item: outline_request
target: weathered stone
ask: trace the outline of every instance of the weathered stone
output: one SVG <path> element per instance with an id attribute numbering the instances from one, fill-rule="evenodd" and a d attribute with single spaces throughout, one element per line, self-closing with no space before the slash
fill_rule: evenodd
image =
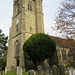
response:
<path id="1" fill-rule="evenodd" d="M 17 65 L 21 66 L 23 70 L 24 65 L 25 66 L 24 62 L 23 47 L 24 42 L 32 35 L 36 33 L 44 33 L 44 25 L 43 16 L 42 5 L 41 0 L 37 1 L 39 0 L 35 0 L 35 3 L 34 0 L 29 0 L 31 1 L 27 0 L 17 0 L 19 1 L 15 0 L 13 1 L 16 2 L 15 5 L 16 6 L 12 8 L 14 8 L 13 13 L 12 20 L 12 24 L 10 28 L 9 38 L 10 36 L 9 40 L 10 39 L 8 43 L 8 48 L 7 61 L 7 65 L 8 71 L 11 71 L 12 65 L 13 62 L 14 64 L 13 63 L 14 69 L 17 69 Z M 32 9 L 32 11 L 30 11 L 30 7 L 28 10 L 28 4 L 31 5 Z M 17 64 L 17 60 L 18 58 L 20 62 L 18 63 L 20 64 Z M 10 61 L 12 60 L 14 59 L 14 61 Z M 39 5 L 40 3 L 40 7 Z M 37 10 L 37 14 L 36 12 Z"/>
<path id="2" fill-rule="evenodd" d="M 4 71 L 1 71 L 1 75 L 4 75 L 3 72 Z"/>
<path id="3" fill-rule="evenodd" d="M 34 70 L 30 70 L 28 73 L 28 75 L 35 75 L 35 74 Z"/>
<path id="4" fill-rule="evenodd" d="M 75 75 L 75 70 L 73 69 L 69 69 L 69 75 Z"/>
<path id="5" fill-rule="evenodd" d="M 42 68 L 42 66 L 38 65 L 40 66 L 37 66 L 38 71 L 38 75 L 43 75 Z"/>
<path id="6" fill-rule="evenodd" d="M 65 73 L 65 75 L 69 75 L 69 70 L 66 70 Z"/>
<path id="7" fill-rule="evenodd" d="M 44 67 L 46 75 L 51 75 L 50 66 L 48 64 L 44 64 Z"/>
<path id="8" fill-rule="evenodd" d="M 58 75 L 58 67 L 55 65 L 53 65 L 52 68 L 53 75 Z"/>
<path id="9" fill-rule="evenodd" d="M 17 75 L 18 75 L 19 71 L 19 66 L 17 66 Z"/>
<path id="10" fill-rule="evenodd" d="M 0 75 L 1 75 L 1 71 L 0 70 Z"/>
<path id="11" fill-rule="evenodd" d="M 22 75 L 22 67 L 17 67 L 17 75 Z"/>
<path id="12" fill-rule="evenodd" d="M 60 75 L 65 75 L 65 68 L 63 64 L 58 64 L 59 71 Z"/>
<path id="13" fill-rule="evenodd" d="M 5 67 L 5 73 L 7 73 L 7 67 Z"/>

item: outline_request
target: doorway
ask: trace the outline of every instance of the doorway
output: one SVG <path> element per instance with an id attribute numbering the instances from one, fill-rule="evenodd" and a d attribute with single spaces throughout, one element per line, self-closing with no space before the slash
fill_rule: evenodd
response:
<path id="1" fill-rule="evenodd" d="M 17 59 L 17 66 L 19 66 L 19 59 Z"/>

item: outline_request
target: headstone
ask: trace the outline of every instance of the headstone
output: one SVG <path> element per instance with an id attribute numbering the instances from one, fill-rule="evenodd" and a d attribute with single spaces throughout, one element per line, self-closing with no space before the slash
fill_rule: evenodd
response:
<path id="1" fill-rule="evenodd" d="M 69 75 L 75 75 L 75 70 L 73 69 L 69 69 Z"/>
<path id="2" fill-rule="evenodd" d="M 28 73 L 28 75 L 35 75 L 35 74 L 34 70 L 30 70 Z"/>
<path id="3" fill-rule="evenodd" d="M 73 75 L 75 75 L 75 68 L 73 71 Z"/>
<path id="4" fill-rule="evenodd" d="M 58 64 L 59 71 L 60 75 L 65 75 L 65 68 L 63 64 Z"/>
<path id="5" fill-rule="evenodd" d="M 0 75 L 1 75 L 1 71 L 0 70 Z"/>
<path id="6" fill-rule="evenodd" d="M 66 70 L 65 73 L 65 75 L 69 75 L 69 70 Z"/>
<path id="7" fill-rule="evenodd" d="M 22 67 L 17 67 L 17 75 L 22 75 Z"/>
<path id="8" fill-rule="evenodd" d="M 37 66 L 38 71 L 38 75 L 43 75 L 42 68 L 42 66 L 38 65 L 40 66 Z"/>
<path id="9" fill-rule="evenodd" d="M 17 66 L 17 75 L 18 75 L 19 71 L 19 66 Z"/>
<path id="10" fill-rule="evenodd" d="M 3 75 L 3 71 L 1 71 L 1 75 Z"/>
<path id="11" fill-rule="evenodd" d="M 71 75 L 73 75 L 73 68 L 71 71 Z"/>
<path id="12" fill-rule="evenodd" d="M 5 73 L 7 73 L 7 67 L 5 67 Z"/>
<path id="13" fill-rule="evenodd" d="M 44 64 L 44 67 L 46 75 L 51 75 L 50 66 L 48 64 Z"/>
<path id="14" fill-rule="evenodd" d="M 58 75 L 58 67 L 55 65 L 53 65 L 52 68 L 53 75 Z"/>

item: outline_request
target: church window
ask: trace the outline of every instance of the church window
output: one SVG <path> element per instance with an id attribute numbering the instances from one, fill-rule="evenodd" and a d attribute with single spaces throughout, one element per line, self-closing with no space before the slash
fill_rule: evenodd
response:
<path id="1" fill-rule="evenodd" d="M 32 6 L 30 4 L 30 11 L 32 11 Z"/>
<path id="2" fill-rule="evenodd" d="M 75 56 L 73 56 L 73 60 L 75 60 Z"/>
<path id="3" fill-rule="evenodd" d="M 19 45 L 16 45 L 16 55 L 19 56 Z"/>
<path id="4" fill-rule="evenodd" d="M 18 23 L 16 26 L 16 31 L 18 31 Z"/>
<path id="5" fill-rule="evenodd" d="M 32 32 L 32 27 L 30 27 L 30 32 Z"/>
<path id="6" fill-rule="evenodd" d="M 16 31 L 18 31 L 18 29 L 19 19 L 17 19 L 16 22 Z"/>
<path id="7" fill-rule="evenodd" d="M 14 55 L 19 56 L 20 49 L 19 48 L 19 44 L 17 44 L 16 47 L 16 54 Z"/>
<path id="8" fill-rule="evenodd" d="M 32 11 L 32 5 L 28 4 L 28 10 Z"/>
<path id="9" fill-rule="evenodd" d="M 28 5 L 28 11 L 29 9 L 29 3 Z"/>
<path id="10" fill-rule="evenodd" d="M 62 58 L 63 60 L 67 60 L 66 51 L 64 50 L 62 50 Z"/>
<path id="11" fill-rule="evenodd" d="M 17 11 L 19 15 L 20 12 L 20 5 L 18 4 L 17 7 Z"/>

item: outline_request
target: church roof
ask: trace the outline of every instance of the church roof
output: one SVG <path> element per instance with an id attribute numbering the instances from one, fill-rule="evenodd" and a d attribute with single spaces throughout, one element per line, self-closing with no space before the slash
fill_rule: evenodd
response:
<path id="1" fill-rule="evenodd" d="M 69 48 L 69 51 L 68 56 L 75 56 L 75 40 L 65 39 L 53 36 L 50 35 L 50 36 L 56 43 L 56 45 L 60 46 L 62 48 Z"/>
<path id="2" fill-rule="evenodd" d="M 75 40 L 73 40 L 65 39 L 53 36 L 50 35 L 50 37 L 57 43 L 55 44 L 63 48 L 70 48 L 75 47 Z"/>

